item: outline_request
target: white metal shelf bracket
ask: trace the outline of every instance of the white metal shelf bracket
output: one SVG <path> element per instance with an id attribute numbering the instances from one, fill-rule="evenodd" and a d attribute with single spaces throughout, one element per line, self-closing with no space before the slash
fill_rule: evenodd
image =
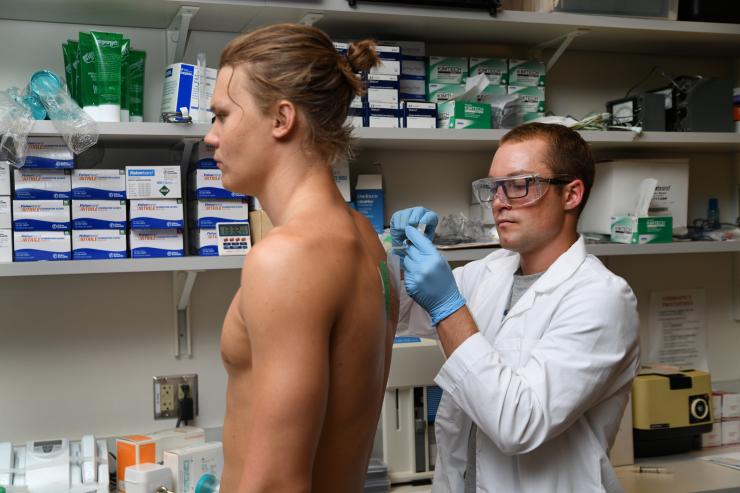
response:
<path id="1" fill-rule="evenodd" d="M 193 18 L 199 10 L 199 7 L 189 6 L 181 6 L 166 31 L 166 51 L 168 64 L 177 63 L 182 62 L 189 37 L 190 24 Z"/>
<path id="2" fill-rule="evenodd" d="M 575 38 L 588 33 L 590 30 L 584 28 L 580 28 L 573 31 L 569 32 L 550 40 L 537 45 L 530 50 L 534 58 L 541 59 L 542 53 L 543 50 L 559 43 L 559 46 L 550 58 L 546 63 L 546 69 L 548 73 L 558 60 Z"/>
<path id="3" fill-rule="evenodd" d="M 304 16 L 297 23 L 309 26 L 313 26 L 323 18 L 324 14 L 320 12 L 306 12 Z"/>
<path id="4" fill-rule="evenodd" d="M 190 320 L 190 300 L 193 287 L 197 278 L 198 273 L 203 271 L 174 271 L 173 276 L 174 326 L 175 331 L 174 338 L 174 357 L 179 358 L 182 356 L 192 357 L 192 342 Z"/>

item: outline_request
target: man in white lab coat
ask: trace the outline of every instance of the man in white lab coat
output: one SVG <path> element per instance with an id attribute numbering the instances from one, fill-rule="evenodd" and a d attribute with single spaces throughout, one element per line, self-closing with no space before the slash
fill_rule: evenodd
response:
<path id="1" fill-rule="evenodd" d="M 453 271 L 430 241 L 437 221 L 436 213 L 420 207 L 394 213 L 390 226 L 395 246 L 402 248 L 405 290 L 416 303 L 406 302 L 405 333 L 438 337 L 448 359 L 434 381 L 444 390 L 436 418 L 437 457 L 433 486 L 434 493 L 503 492 L 616 492 L 622 490 L 607 455 L 616 434 L 639 363 L 638 322 L 635 297 L 626 282 L 606 269 L 598 259 L 588 254 L 575 228 L 594 179 L 594 164 L 588 146 L 577 132 L 558 125 L 527 124 L 510 131 L 501 141 L 491 165 L 489 176 L 472 184 L 481 204 L 491 206 L 503 249 Z M 428 224 L 423 235 L 415 226 Z"/>

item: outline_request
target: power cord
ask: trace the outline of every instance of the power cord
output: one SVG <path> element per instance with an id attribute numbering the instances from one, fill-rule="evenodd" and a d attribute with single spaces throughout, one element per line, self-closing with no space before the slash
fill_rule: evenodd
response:
<path id="1" fill-rule="evenodd" d="M 178 401 L 178 419 L 175 427 L 180 427 L 183 422 L 186 427 L 194 417 L 194 402 L 191 394 L 191 390 L 189 384 L 183 384 L 179 387 L 183 394 L 183 398 Z"/>

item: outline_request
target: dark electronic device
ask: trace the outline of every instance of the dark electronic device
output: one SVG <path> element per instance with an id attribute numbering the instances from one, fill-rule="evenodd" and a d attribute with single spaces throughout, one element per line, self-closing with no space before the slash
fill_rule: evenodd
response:
<path id="1" fill-rule="evenodd" d="M 365 2 L 403 4 L 409 4 L 433 7 L 448 7 L 461 8 L 482 9 L 487 10 L 491 16 L 496 16 L 497 11 L 501 6 L 501 0 L 396 0 L 392 1 L 388 0 L 361 0 Z M 359 0 L 347 0 L 350 7 L 356 7 Z"/>
<path id="2" fill-rule="evenodd" d="M 640 127 L 645 131 L 666 131 L 666 120 L 664 96 L 657 94 L 644 93 L 634 96 L 611 101 L 606 103 L 607 112 L 612 113 L 612 124 L 616 125 Z"/>
<path id="3" fill-rule="evenodd" d="M 736 0 L 679 0 L 678 16 L 678 20 L 691 21 L 728 23 L 740 23 L 740 3 Z"/>
<path id="4" fill-rule="evenodd" d="M 666 126 L 668 131 L 707 132 L 734 132 L 734 127 L 732 113 L 732 83 L 728 80 L 724 80 L 695 76 L 678 76 L 673 79 L 673 85 L 649 91 L 653 94 L 661 94 L 665 98 Z"/>

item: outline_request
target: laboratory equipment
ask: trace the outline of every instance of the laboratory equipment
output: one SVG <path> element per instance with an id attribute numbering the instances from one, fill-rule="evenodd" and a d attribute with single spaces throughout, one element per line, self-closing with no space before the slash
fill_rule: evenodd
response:
<path id="1" fill-rule="evenodd" d="M 218 256 L 245 255 L 251 247 L 250 225 L 248 221 L 242 222 L 234 222 L 220 223 L 216 224 L 216 228 L 218 240 Z"/>

